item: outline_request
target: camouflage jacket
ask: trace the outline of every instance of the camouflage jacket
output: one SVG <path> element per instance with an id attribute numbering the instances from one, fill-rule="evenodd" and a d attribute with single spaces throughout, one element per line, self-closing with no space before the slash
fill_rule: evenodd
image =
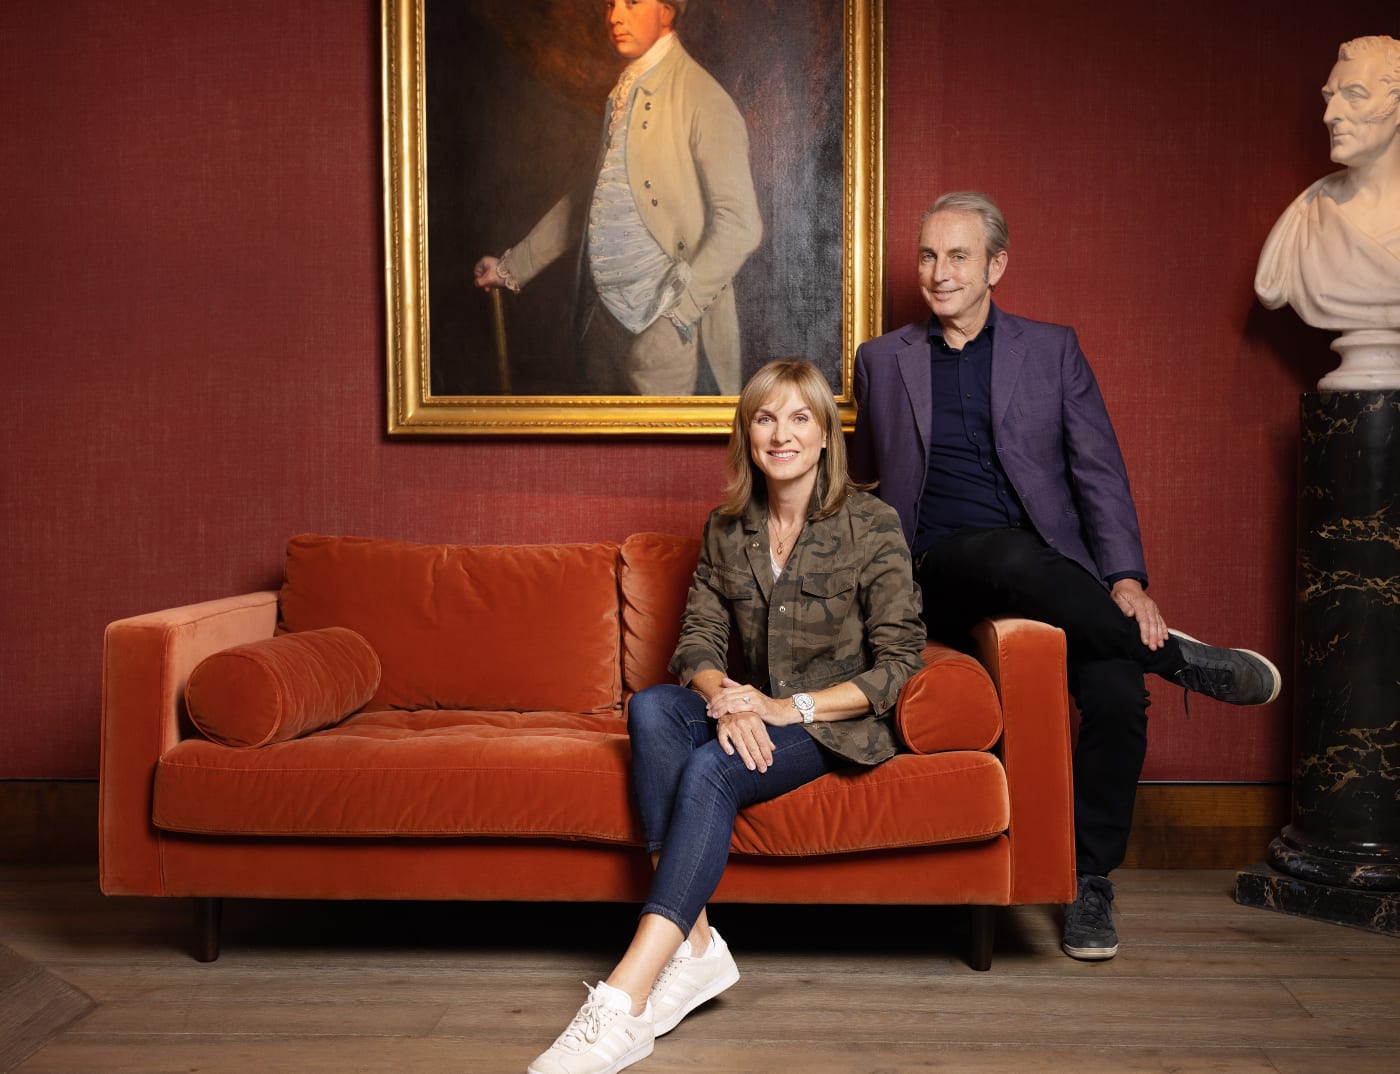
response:
<path id="1" fill-rule="evenodd" d="M 873 713 L 847 720 L 814 722 L 807 728 L 819 742 L 842 757 L 861 764 L 877 764 L 897 752 L 897 740 L 889 719 L 901 687 L 921 666 L 925 632 L 909 553 L 896 512 L 870 493 L 853 490 L 844 508 L 829 518 L 807 522 L 779 579 L 773 580 L 764 507 L 753 504 L 740 519 L 712 513 L 705 528 L 699 562 L 691 586 L 671 669 L 686 684 L 703 669 L 726 670 L 731 632 L 737 637 L 750 683 L 776 699 L 854 681 L 870 701 Z"/>

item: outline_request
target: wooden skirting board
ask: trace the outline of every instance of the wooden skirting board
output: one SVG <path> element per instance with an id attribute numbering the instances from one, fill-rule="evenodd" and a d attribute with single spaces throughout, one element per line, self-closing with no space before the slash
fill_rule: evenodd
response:
<path id="1" fill-rule="evenodd" d="M 1263 860 L 1269 843 L 1290 820 L 1290 787 L 1277 784 L 1176 783 L 1145 783 L 1140 785 L 1125 866 L 1143 868 L 1238 868 Z"/>
<path id="2" fill-rule="evenodd" d="M 98 855 L 98 784 L 96 780 L 0 780 L 0 864 L 79 864 L 96 862 Z"/>
<path id="3" fill-rule="evenodd" d="M 1145 868 L 1240 868 L 1262 859 L 1269 842 L 1289 820 L 1289 788 L 1278 784 L 1144 783 L 1139 790 L 1132 834 L 1125 866 Z M 0 780 L 0 864 L 77 864 L 97 861 L 98 784 L 90 780 Z"/>

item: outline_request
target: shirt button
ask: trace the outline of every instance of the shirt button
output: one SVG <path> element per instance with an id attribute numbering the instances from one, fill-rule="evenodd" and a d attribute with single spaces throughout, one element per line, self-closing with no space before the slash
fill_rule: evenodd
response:
<path id="1" fill-rule="evenodd" d="M 645 189 L 652 189 L 652 183 L 650 179 L 644 180 L 643 185 Z"/>
<path id="2" fill-rule="evenodd" d="M 653 198 L 652 200 L 651 198 L 651 203 L 654 207 L 658 206 L 659 203 L 657 199 Z"/>
<path id="3" fill-rule="evenodd" d="M 785 613 L 786 609 L 785 605 L 780 605 L 778 609 L 780 613 Z"/>

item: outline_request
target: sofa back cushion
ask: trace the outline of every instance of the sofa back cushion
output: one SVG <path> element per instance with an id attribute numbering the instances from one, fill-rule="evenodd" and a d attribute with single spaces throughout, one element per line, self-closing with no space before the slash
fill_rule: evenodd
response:
<path id="1" fill-rule="evenodd" d="M 684 537 L 663 533 L 640 533 L 628 537 L 621 546 L 621 597 L 623 677 L 626 690 L 632 692 L 657 684 L 675 682 L 675 677 L 667 669 L 677 643 L 688 591 L 698 560 L 700 545 L 699 537 Z"/>
<path id="2" fill-rule="evenodd" d="M 238 748 L 256 747 L 288 740 L 330 726 L 359 709 L 374 693 L 380 681 L 380 662 L 367 640 L 353 630 L 336 627 L 267 638 L 215 652 L 196 665 L 185 686 L 186 708 L 193 723 L 212 741 Z"/>
<path id="3" fill-rule="evenodd" d="M 279 609 L 281 633 L 344 625 L 364 635 L 380 658 L 383 677 L 367 708 L 434 708 L 599 713 L 619 710 L 621 695 L 620 633 L 618 609 L 617 546 L 609 543 L 535 546 L 477 546 L 431 545 L 368 538 L 302 535 L 289 541 Z"/>

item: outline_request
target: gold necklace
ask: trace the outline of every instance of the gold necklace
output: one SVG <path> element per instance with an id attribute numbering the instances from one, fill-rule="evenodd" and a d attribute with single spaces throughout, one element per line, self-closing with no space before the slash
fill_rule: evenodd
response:
<path id="1" fill-rule="evenodd" d="M 784 553 L 784 546 L 787 539 L 777 527 L 771 513 L 768 516 L 768 522 L 770 533 L 776 533 L 777 538 L 774 551 L 777 556 L 782 556 Z M 794 530 L 788 536 L 795 537 L 805 520 L 799 519 Z"/>

